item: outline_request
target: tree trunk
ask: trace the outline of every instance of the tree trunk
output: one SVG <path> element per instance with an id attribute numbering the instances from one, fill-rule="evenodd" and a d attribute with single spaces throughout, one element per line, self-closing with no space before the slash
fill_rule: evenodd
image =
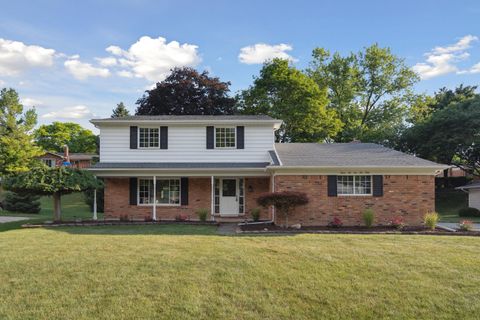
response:
<path id="1" fill-rule="evenodd" d="M 54 205 L 53 210 L 54 208 L 54 221 L 61 221 L 61 196 L 59 192 L 57 192 L 53 194 L 53 199 Z"/>

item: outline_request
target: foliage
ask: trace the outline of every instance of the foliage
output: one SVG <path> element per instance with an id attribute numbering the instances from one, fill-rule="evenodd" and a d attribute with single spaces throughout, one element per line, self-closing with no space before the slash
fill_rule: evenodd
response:
<path id="1" fill-rule="evenodd" d="M 112 113 L 111 118 L 115 118 L 129 116 L 130 114 L 123 102 L 121 102 L 117 104 L 116 108 L 112 110 Z"/>
<path id="2" fill-rule="evenodd" d="M 30 109 L 25 111 L 21 103 L 17 92 L 13 89 L 4 89 L 0 90 L 0 176 L 20 171 L 26 171 L 31 167 L 36 160 L 36 157 L 42 154 L 41 149 L 35 146 L 32 141 L 32 131 L 37 122 L 37 115 L 34 109 Z"/>
<path id="3" fill-rule="evenodd" d="M 343 57 L 338 53 L 330 54 L 326 49 L 316 48 L 313 52 L 313 60 L 306 72 L 317 83 L 320 88 L 327 88 L 330 101 L 329 108 L 336 110 L 343 125 L 343 129 L 334 139 L 339 142 L 347 142 L 357 139 L 370 142 L 390 143 L 402 128 L 406 114 L 413 84 L 418 81 L 418 76 L 407 66 L 402 59 L 392 54 L 389 48 L 382 48 L 375 44 L 361 52 Z"/>
<path id="4" fill-rule="evenodd" d="M 185 68 L 174 68 L 166 79 L 157 83 L 155 88 L 146 92 L 137 102 L 138 107 L 136 111 L 136 115 L 227 115 L 236 113 L 235 103 L 235 99 L 228 97 L 230 82 L 222 82 L 216 77 L 210 77 L 207 71 L 199 72 L 191 68 L 183 67 Z"/>
<path id="5" fill-rule="evenodd" d="M 36 195 L 25 193 L 5 192 L 5 198 L 3 202 L 4 209 L 12 212 L 29 213 L 35 214 L 39 213 L 41 208 L 40 205 L 40 197 Z"/>
<path id="6" fill-rule="evenodd" d="M 480 210 L 476 208 L 470 207 L 466 207 L 468 208 L 462 208 L 458 211 L 458 215 L 461 217 L 480 217 Z"/>
<path id="7" fill-rule="evenodd" d="M 338 228 L 343 226 L 343 223 L 341 219 L 337 217 L 334 217 L 332 221 L 328 223 L 328 225 L 329 227 Z"/>
<path id="8" fill-rule="evenodd" d="M 469 220 L 462 220 L 458 225 L 458 229 L 462 231 L 471 231 L 473 228 L 473 222 Z"/>
<path id="9" fill-rule="evenodd" d="M 207 218 L 209 211 L 207 208 L 200 208 L 196 210 L 196 212 L 198 216 L 200 221 L 204 222 L 208 219 Z"/>
<path id="10" fill-rule="evenodd" d="M 98 148 L 97 143 L 97 138 L 92 131 L 84 128 L 77 123 L 67 122 L 53 122 L 52 124 L 40 126 L 35 132 L 35 137 L 36 143 L 46 151 L 59 152 L 63 152 L 64 145 L 68 145 L 70 153 L 96 153 Z"/>
<path id="11" fill-rule="evenodd" d="M 456 165 L 473 174 L 479 175 L 480 163 L 480 96 L 475 98 L 452 104 L 446 108 L 436 111 L 427 119 L 415 125 L 407 130 L 402 137 L 400 146 L 403 150 L 440 163 Z"/>
<path id="12" fill-rule="evenodd" d="M 439 216 L 438 213 L 434 212 L 428 212 L 430 213 L 426 213 L 424 217 L 424 225 L 428 228 L 434 231 L 439 220 Z"/>
<path id="13" fill-rule="evenodd" d="M 264 207 L 275 206 L 275 210 L 280 213 L 284 215 L 285 219 L 285 226 L 288 227 L 288 216 L 295 207 L 307 204 L 309 200 L 306 194 L 301 192 L 285 191 L 281 192 L 271 192 L 262 194 L 258 197 L 257 202 L 260 206 Z"/>
<path id="14" fill-rule="evenodd" d="M 400 230 L 404 229 L 406 225 L 404 221 L 403 217 L 399 216 L 397 217 L 396 217 L 389 222 L 389 225 L 399 230 Z"/>
<path id="15" fill-rule="evenodd" d="M 84 191 L 84 198 L 85 202 L 89 207 L 91 212 L 92 211 L 93 213 L 94 201 L 94 192 L 93 188 L 88 190 Z M 104 211 L 104 189 L 102 188 L 97 190 L 97 212 L 99 212 L 103 213 Z"/>
<path id="16" fill-rule="evenodd" d="M 278 142 L 319 142 L 336 135 L 342 125 L 334 110 L 325 108 L 328 103 L 327 90 L 318 86 L 313 80 L 299 70 L 289 64 L 288 60 L 275 59 L 264 64 L 259 76 L 255 78 L 254 83 L 249 89 L 242 91 L 238 98 L 239 109 L 245 114 L 265 114 L 285 121 L 281 129 L 276 131 L 276 138 Z"/>
<path id="17" fill-rule="evenodd" d="M 373 225 L 375 217 L 374 211 L 371 209 L 367 209 L 363 212 L 362 216 L 365 226 L 370 227 Z"/>
<path id="18" fill-rule="evenodd" d="M 255 222 L 258 222 L 260 219 L 260 215 L 261 211 L 260 208 L 253 208 L 251 211 L 252 220 Z"/>

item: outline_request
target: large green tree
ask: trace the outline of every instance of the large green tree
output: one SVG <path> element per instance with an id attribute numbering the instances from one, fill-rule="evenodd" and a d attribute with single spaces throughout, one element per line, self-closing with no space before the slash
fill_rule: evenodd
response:
<path id="1" fill-rule="evenodd" d="M 115 118 L 129 116 L 130 114 L 123 102 L 121 102 L 117 104 L 116 108 L 112 110 L 112 113 L 111 118 Z"/>
<path id="2" fill-rule="evenodd" d="M 278 142 L 319 142 L 335 136 L 342 126 L 335 110 L 326 108 L 328 103 L 327 90 L 318 86 L 314 81 L 302 72 L 291 65 L 287 60 L 275 59 L 264 64 L 259 76 L 255 78 L 253 85 L 238 96 L 239 109 L 245 114 L 266 114 L 284 121 L 282 128 L 276 132 Z"/>
<path id="3" fill-rule="evenodd" d="M 47 151 L 60 152 L 63 150 L 64 145 L 68 145 L 70 152 L 79 153 L 95 153 L 97 150 L 97 139 L 93 132 L 84 128 L 78 124 L 70 122 L 53 122 L 52 124 L 40 126 L 35 132 L 35 137 L 37 144 Z"/>
<path id="4" fill-rule="evenodd" d="M 19 171 L 27 171 L 35 160 L 37 156 L 41 155 L 41 149 L 34 145 L 33 140 L 32 132 L 37 120 L 37 116 L 34 109 L 25 110 L 19 100 L 18 93 L 13 89 L 4 89 L 0 90 L 0 176 Z"/>
<path id="5" fill-rule="evenodd" d="M 70 193 L 102 188 L 103 184 L 100 180 L 95 179 L 92 173 L 86 170 L 77 169 L 66 167 L 50 168 L 43 166 L 32 168 L 31 170 L 8 176 L 4 182 L 4 187 L 8 190 L 16 192 L 27 193 L 41 195 L 52 195 L 54 206 L 54 221 L 61 221 L 61 196 Z"/>
<path id="6" fill-rule="evenodd" d="M 408 109 L 413 84 L 418 80 L 418 76 L 406 66 L 403 60 L 392 53 L 389 48 L 382 48 L 375 44 L 358 53 L 353 53 L 343 56 L 338 53 L 330 54 L 326 49 L 316 48 L 313 52 L 313 59 L 306 73 L 317 83 L 320 88 L 326 88 L 330 99 L 329 108 L 337 112 L 343 124 L 343 130 L 336 136 L 335 141 L 346 142 L 357 139 L 388 144 L 399 132 L 403 125 Z"/>
<path id="7" fill-rule="evenodd" d="M 229 91 L 230 82 L 222 82 L 216 77 L 210 77 L 207 71 L 200 73 L 194 69 L 185 67 L 183 68 L 174 68 L 166 79 L 156 84 L 155 88 L 146 91 L 146 94 L 137 101 L 138 107 L 136 111 L 136 115 L 230 115 L 236 112 L 234 98 L 229 96 Z"/>

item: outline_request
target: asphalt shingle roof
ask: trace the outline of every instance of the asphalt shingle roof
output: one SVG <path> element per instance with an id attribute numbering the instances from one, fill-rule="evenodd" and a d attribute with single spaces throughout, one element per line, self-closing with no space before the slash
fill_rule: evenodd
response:
<path id="1" fill-rule="evenodd" d="M 170 163 L 157 163 L 135 162 L 99 162 L 90 168 L 97 169 L 212 169 L 233 168 L 231 169 L 240 168 L 263 168 L 267 167 L 270 163 L 266 162 L 244 163 L 184 163 L 180 162 Z"/>
<path id="2" fill-rule="evenodd" d="M 390 167 L 425 167 L 442 166 L 439 164 L 372 143 L 334 143 L 330 144 L 308 143 L 283 143 L 275 145 L 278 155 L 283 166 L 306 166 L 319 167 L 328 166 L 336 167 L 340 166 L 351 167 L 373 166 Z"/>

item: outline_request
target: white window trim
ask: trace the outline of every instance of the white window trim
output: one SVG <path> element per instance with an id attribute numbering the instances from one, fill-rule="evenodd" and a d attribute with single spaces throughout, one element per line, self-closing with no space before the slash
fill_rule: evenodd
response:
<path id="1" fill-rule="evenodd" d="M 237 130 L 236 126 L 215 126 L 214 129 L 214 149 L 236 149 L 237 145 L 236 143 L 237 137 Z M 218 127 L 218 129 L 225 128 L 233 128 L 234 130 L 234 146 L 232 147 L 217 147 L 216 131 Z"/>
<path id="2" fill-rule="evenodd" d="M 182 191 L 181 186 L 181 179 L 178 177 L 164 177 L 158 178 L 157 176 L 156 181 L 157 182 L 161 180 L 179 180 L 179 202 L 178 204 L 168 203 L 158 203 L 157 202 L 156 207 L 176 207 L 181 206 L 182 201 L 181 196 Z M 143 177 L 141 178 L 137 178 L 137 206 L 148 207 L 153 207 L 154 203 L 145 204 L 141 204 L 140 201 L 140 180 L 153 180 L 153 178 Z"/>
<path id="3" fill-rule="evenodd" d="M 156 150 L 160 149 L 161 141 L 161 132 L 160 127 L 142 126 L 143 127 L 138 127 L 137 134 L 137 147 L 138 149 L 149 150 Z M 141 147 L 140 144 L 140 129 L 158 129 L 158 147 Z"/>
<path id="4" fill-rule="evenodd" d="M 349 174 L 345 174 L 343 175 L 337 175 L 337 182 L 336 180 L 337 186 L 337 196 L 340 197 L 344 197 L 342 196 L 349 197 L 355 196 L 358 197 L 368 197 L 373 196 L 373 175 L 364 175 L 360 174 L 354 175 Z M 355 177 L 362 176 L 370 176 L 370 193 L 364 194 L 354 194 L 356 193 L 350 194 L 342 194 L 338 192 L 338 177 L 341 176 L 352 176 L 354 180 L 353 181 L 353 189 L 355 193 Z"/>

